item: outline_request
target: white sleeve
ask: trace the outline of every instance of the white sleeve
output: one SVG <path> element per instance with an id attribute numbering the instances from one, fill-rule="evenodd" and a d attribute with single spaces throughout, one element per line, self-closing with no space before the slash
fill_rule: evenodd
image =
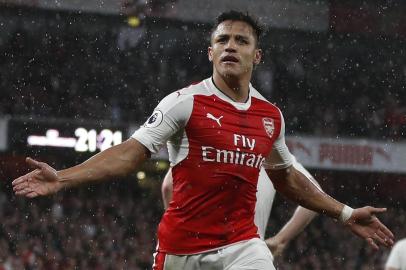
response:
<path id="1" fill-rule="evenodd" d="M 165 144 L 170 137 L 185 126 L 189 119 L 192 112 L 193 104 L 193 95 L 179 95 L 179 92 L 174 92 L 163 99 L 158 105 L 152 114 L 143 125 L 136 131 L 135 131 L 131 137 L 135 139 L 145 146 L 152 153 L 157 153 L 161 147 Z"/>
<path id="2" fill-rule="evenodd" d="M 401 264 L 400 255 L 401 257 L 400 250 L 400 246 L 398 242 L 392 249 L 389 256 L 385 266 L 386 268 L 390 268 L 401 269 Z"/>
<path id="3" fill-rule="evenodd" d="M 285 124 L 283 116 L 281 112 L 280 111 L 281 119 L 281 128 L 280 133 L 273 145 L 271 152 L 263 164 L 264 169 L 275 169 L 275 170 L 287 168 L 293 164 L 293 161 L 292 156 L 285 142 Z"/>
<path id="4" fill-rule="evenodd" d="M 274 199 L 276 191 L 272 183 L 267 174 L 262 167 L 259 173 L 257 187 L 257 191 L 256 195 L 257 199 L 255 207 L 255 211 L 254 222 L 258 229 L 258 233 L 261 239 L 264 239 L 268 221 L 271 213 L 272 206 Z"/>

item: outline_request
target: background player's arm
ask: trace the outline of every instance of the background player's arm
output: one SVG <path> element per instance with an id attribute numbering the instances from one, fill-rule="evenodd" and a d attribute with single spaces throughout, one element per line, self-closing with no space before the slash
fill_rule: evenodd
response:
<path id="1" fill-rule="evenodd" d="M 86 183 L 109 179 L 116 177 L 124 176 L 135 170 L 139 164 L 149 157 L 150 153 L 143 145 L 136 140 L 132 138 L 124 142 L 108 149 L 95 155 L 86 161 L 73 167 L 59 171 L 57 171 L 46 163 L 27 158 L 27 163 L 35 169 L 31 172 L 18 178 L 13 181 L 13 188 L 16 194 L 21 196 L 32 197 L 53 194 L 61 189 L 75 186 Z"/>
<path id="2" fill-rule="evenodd" d="M 163 181 L 161 188 L 162 196 L 164 207 L 166 209 L 167 209 L 172 198 L 173 190 L 173 184 L 172 169 L 170 168 L 166 174 Z"/>
<path id="3" fill-rule="evenodd" d="M 288 243 L 304 230 L 309 224 L 317 215 L 317 213 L 300 206 L 296 208 L 294 213 L 290 219 L 276 235 L 272 237 L 265 240 L 272 253 L 274 257 L 280 256 Z M 294 161 L 292 166 L 299 170 L 305 176 L 314 184 L 321 189 L 320 185 L 315 179 L 301 164 L 297 162 L 295 157 L 293 157 Z"/>
<path id="4" fill-rule="evenodd" d="M 271 251 L 274 257 L 280 256 L 288 243 L 304 230 L 307 225 L 317 216 L 317 213 L 300 206 L 296 208 L 296 210 L 291 218 L 276 235 L 272 237 L 265 240 L 267 245 Z"/>

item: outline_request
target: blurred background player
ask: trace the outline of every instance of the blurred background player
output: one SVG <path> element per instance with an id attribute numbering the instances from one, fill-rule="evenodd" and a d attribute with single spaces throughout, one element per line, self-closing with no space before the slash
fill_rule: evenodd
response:
<path id="1" fill-rule="evenodd" d="M 398 241 L 393 247 L 388 258 L 385 266 L 385 270 L 406 270 L 406 238 L 403 239 Z"/>
<path id="2" fill-rule="evenodd" d="M 304 230 L 307 225 L 317 216 L 316 212 L 307 209 L 300 206 L 298 206 L 291 218 L 276 235 L 265 240 L 272 253 L 273 257 L 281 256 L 288 243 Z M 271 181 L 267 175 L 264 169 L 261 169 L 259 174 L 257 188 L 257 199 L 255 209 L 255 223 L 258 228 L 258 233 L 261 239 L 264 240 L 267 226 L 271 212 L 272 207 L 276 191 Z M 167 209 L 172 198 L 173 192 L 173 183 L 172 170 L 169 169 L 164 178 L 161 189 L 164 208 Z M 311 181 L 320 187 L 318 183 L 314 178 L 301 164 L 297 162 L 294 156 L 294 167 L 301 172 Z"/>

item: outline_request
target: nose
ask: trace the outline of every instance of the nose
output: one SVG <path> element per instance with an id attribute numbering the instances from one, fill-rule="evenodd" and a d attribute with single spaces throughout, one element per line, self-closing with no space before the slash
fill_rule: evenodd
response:
<path id="1" fill-rule="evenodd" d="M 236 45 L 234 41 L 232 40 L 234 39 L 230 39 L 230 41 L 229 39 L 225 47 L 225 51 L 228 52 L 236 52 L 236 48 L 235 44 Z"/>

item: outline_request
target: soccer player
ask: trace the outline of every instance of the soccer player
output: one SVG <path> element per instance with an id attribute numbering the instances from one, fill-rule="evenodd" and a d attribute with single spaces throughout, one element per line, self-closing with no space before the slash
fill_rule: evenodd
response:
<path id="1" fill-rule="evenodd" d="M 400 240 L 396 243 L 392 249 L 388 258 L 385 266 L 385 270 L 406 270 L 406 238 L 405 238 L 401 240 Z"/>
<path id="2" fill-rule="evenodd" d="M 97 154 L 88 160 L 76 166 L 58 171 L 46 164 L 27 157 L 27 162 L 34 167 L 33 171 L 12 181 L 15 194 L 31 198 L 54 193 L 63 189 L 129 174 L 167 142 L 173 177 L 173 196 L 171 205 L 165 212 L 158 228 L 158 242 L 153 269 L 248 269 L 265 270 L 274 269 L 269 250 L 264 242 L 259 238 L 254 221 L 256 190 L 259 171 L 263 167 L 272 181 L 276 190 L 295 202 L 307 208 L 339 220 L 351 231 L 368 242 L 373 248 L 378 249 L 378 245 L 392 246 L 394 235 L 375 216 L 387 209 L 367 207 L 354 209 L 335 200 L 320 190 L 301 173 L 292 166 L 293 160 L 285 143 L 284 134 L 285 125 L 281 111 L 263 97 L 250 83 L 254 65 L 260 64 L 262 52 L 258 47 L 261 31 L 257 23 L 248 14 L 232 11 L 220 14 L 211 35 L 211 43 L 208 49 L 208 58 L 213 64 L 213 73 L 211 78 L 172 93 L 162 100 L 143 126 L 126 141 Z"/>
<path id="3" fill-rule="evenodd" d="M 274 236 L 265 240 L 266 243 L 272 253 L 273 257 L 280 256 L 288 243 L 298 235 L 313 220 L 317 213 L 300 206 L 298 206 L 291 218 L 279 232 Z M 258 233 L 261 239 L 264 240 L 267 225 L 276 191 L 273 186 L 271 181 L 263 168 L 259 173 L 257 188 L 254 222 L 258 229 Z M 173 192 L 173 185 L 172 170 L 169 169 L 164 178 L 161 189 L 164 208 L 167 209 L 172 198 Z M 316 180 L 311 175 L 301 164 L 297 162 L 295 157 L 293 157 L 293 166 L 315 184 L 320 187 Z"/>

